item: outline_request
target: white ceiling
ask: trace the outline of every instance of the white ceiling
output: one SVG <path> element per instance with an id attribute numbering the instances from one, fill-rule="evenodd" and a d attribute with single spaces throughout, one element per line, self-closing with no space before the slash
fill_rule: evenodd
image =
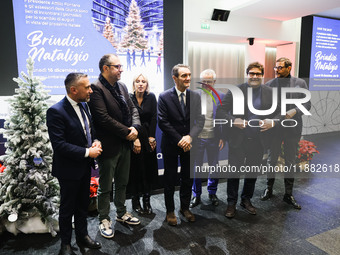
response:
<path id="1" fill-rule="evenodd" d="M 216 3 L 220 6 L 231 7 L 227 10 L 231 10 L 234 15 L 253 17 L 276 20 L 280 21 L 284 21 L 301 17 L 311 15 L 318 15 L 325 16 L 333 18 L 340 18 L 340 0 L 268 0 L 212 0 L 210 2 L 213 7 Z"/>
<path id="2" fill-rule="evenodd" d="M 214 10 L 214 8 L 219 9 L 230 10 L 230 15 L 258 18 L 259 19 L 266 19 L 278 21 L 286 21 L 310 15 L 315 15 L 340 19 L 340 0 L 212 0 L 208 1 L 204 0 L 195 0 L 196 3 L 203 8 Z M 229 36 L 216 34 L 207 36 L 203 33 L 188 33 L 190 41 L 224 43 L 245 43 L 246 39 L 242 37 Z M 257 42 L 265 43 L 268 46 L 274 46 L 287 43 L 286 41 L 268 41 L 265 39 L 257 38 Z"/>

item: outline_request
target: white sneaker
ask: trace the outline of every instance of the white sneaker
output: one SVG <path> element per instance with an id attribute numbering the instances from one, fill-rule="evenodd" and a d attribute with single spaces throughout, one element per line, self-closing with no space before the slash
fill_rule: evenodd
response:
<path id="1" fill-rule="evenodd" d="M 127 212 L 121 217 L 116 217 L 116 221 L 117 221 L 129 224 L 130 225 L 136 225 L 140 224 L 140 223 L 139 219 L 133 216 L 129 213 Z"/>
<path id="2" fill-rule="evenodd" d="M 100 225 L 99 226 L 100 232 L 103 237 L 108 238 L 112 238 L 114 235 L 114 233 L 111 226 L 112 222 L 107 220 L 108 219 L 103 219 L 105 220 L 102 220 Z"/>

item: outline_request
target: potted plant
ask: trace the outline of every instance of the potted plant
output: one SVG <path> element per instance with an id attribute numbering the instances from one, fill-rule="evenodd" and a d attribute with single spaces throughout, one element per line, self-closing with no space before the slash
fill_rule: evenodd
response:
<path id="1" fill-rule="evenodd" d="M 316 149 L 316 145 L 313 142 L 305 140 L 300 140 L 298 145 L 297 164 L 301 167 L 299 168 L 304 169 L 305 165 L 308 164 L 309 164 L 309 162 L 313 157 L 315 153 L 319 153 L 320 152 Z"/>

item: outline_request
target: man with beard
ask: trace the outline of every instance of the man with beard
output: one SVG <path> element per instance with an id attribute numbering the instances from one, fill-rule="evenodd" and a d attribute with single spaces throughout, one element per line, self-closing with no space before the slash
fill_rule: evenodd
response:
<path id="1" fill-rule="evenodd" d="M 286 119 L 293 119 L 298 124 L 294 127 L 284 127 L 280 126 L 275 130 L 270 147 L 268 160 L 268 164 L 272 166 L 276 166 L 278 158 L 281 152 L 282 141 L 283 143 L 285 166 L 290 167 L 295 164 L 296 155 L 297 153 L 298 143 L 300 139 L 302 131 L 302 111 L 294 105 L 290 104 L 287 107 Z M 276 77 L 265 84 L 269 87 L 278 88 L 278 105 L 281 105 L 281 88 L 299 88 L 308 89 L 305 81 L 299 78 L 292 77 L 290 73 L 292 68 L 292 63 L 288 58 L 282 57 L 277 60 L 274 68 L 276 72 Z M 284 181 L 285 187 L 285 194 L 282 200 L 290 205 L 291 205 L 296 209 L 301 209 L 301 206 L 296 201 L 292 194 L 294 179 L 285 175 Z M 261 197 L 263 201 L 268 200 L 272 195 L 273 187 L 275 179 L 273 176 L 269 175 L 267 181 L 267 187 Z M 287 98 L 294 99 L 294 98 L 298 99 L 304 97 L 303 93 L 288 93 Z M 302 105 L 309 111 L 311 107 L 310 101 L 309 101 Z"/>
<path id="2" fill-rule="evenodd" d="M 256 166 L 260 167 L 264 153 L 265 143 L 269 138 L 270 130 L 275 124 L 274 117 L 277 111 L 268 116 L 258 115 L 250 111 L 247 103 L 248 97 L 252 97 L 252 101 L 253 107 L 257 110 L 266 110 L 271 108 L 272 104 L 272 89 L 268 87 L 261 85 L 264 72 L 264 68 L 262 64 L 255 62 L 248 65 L 246 71 L 248 80 L 247 82 L 237 86 L 243 92 L 245 105 L 245 109 L 243 114 L 237 115 L 233 114 L 233 100 L 238 100 L 237 98 L 233 98 L 233 94 L 229 91 L 222 101 L 222 105 L 219 106 L 216 114 L 218 119 L 225 119 L 233 125 L 228 129 L 229 145 L 229 164 L 238 171 L 232 176 L 228 176 L 227 186 L 228 204 L 225 216 L 231 218 L 235 216 L 240 177 L 240 170 L 242 166 Z M 256 215 L 256 208 L 252 205 L 251 200 L 254 192 L 257 173 L 245 173 L 244 185 L 241 196 L 241 205 L 249 214 Z"/>

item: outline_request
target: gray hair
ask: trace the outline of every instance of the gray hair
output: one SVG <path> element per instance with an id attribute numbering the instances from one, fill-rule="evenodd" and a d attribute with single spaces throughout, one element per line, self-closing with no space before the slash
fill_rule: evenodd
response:
<path id="1" fill-rule="evenodd" d="M 200 79 L 203 79 L 204 76 L 212 75 L 213 76 L 213 80 L 216 80 L 216 74 L 214 70 L 212 69 L 206 69 L 202 71 L 200 75 Z"/>

